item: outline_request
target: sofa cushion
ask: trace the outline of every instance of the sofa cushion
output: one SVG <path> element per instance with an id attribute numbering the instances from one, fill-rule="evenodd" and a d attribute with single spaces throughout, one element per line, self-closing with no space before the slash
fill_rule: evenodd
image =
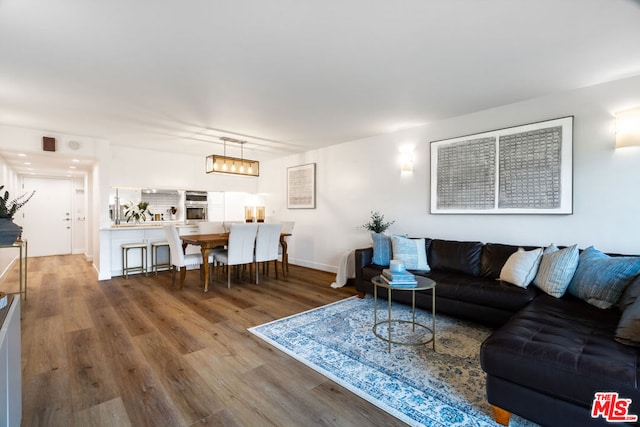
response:
<path id="1" fill-rule="evenodd" d="M 433 270 L 423 276 L 430 278 L 436 282 L 436 298 L 446 298 L 499 309 L 512 312 L 516 312 L 529 303 L 540 293 L 534 286 L 527 289 L 517 287 L 502 281 L 487 278 L 470 276 L 466 274 L 439 270 Z"/>
<path id="2" fill-rule="evenodd" d="M 483 245 L 481 242 L 465 242 L 435 239 L 431 241 L 431 246 L 428 255 L 428 261 L 432 270 L 439 270 L 463 273 L 478 277 L 480 273 L 480 257 Z"/>
<path id="3" fill-rule="evenodd" d="M 373 243 L 373 257 L 372 262 L 378 265 L 385 266 L 389 266 L 391 258 L 391 241 L 390 236 L 380 233 L 372 232 L 371 235 Z"/>
<path id="4" fill-rule="evenodd" d="M 617 390 L 623 398 L 639 398 L 636 386 L 638 382 L 637 349 L 617 343 L 612 339 L 620 314 L 617 309 L 599 309 L 571 296 L 559 299 L 543 294 L 514 315 L 508 323 L 494 332 L 483 344 L 481 350 L 481 365 L 486 373 L 534 390 L 538 390 L 555 398 L 566 400 L 590 408 L 596 391 Z"/>
<path id="5" fill-rule="evenodd" d="M 603 253 L 592 246 L 583 251 L 579 257 L 579 263 L 572 281 L 568 289 L 569 293 L 599 308 L 608 308 L 618 303 L 625 288 L 640 272 L 640 257 L 631 257 L 627 256 L 613 257 Z"/>
<path id="6" fill-rule="evenodd" d="M 572 279 L 578 264 L 579 252 L 576 245 L 562 249 L 558 249 L 555 245 L 552 244 L 544 250 L 538 271 L 533 283 L 546 293 L 557 298 L 562 297 L 566 291 Z"/>
<path id="7" fill-rule="evenodd" d="M 530 251 L 526 251 L 522 248 L 519 248 L 517 252 L 513 253 L 508 259 L 501 271 L 500 276 L 500 280 L 513 284 L 520 287 L 525 288 L 532 282 L 536 275 L 542 254 L 542 249 L 538 248 Z"/>
<path id="8" fill-rule="evenodd" d="M 403 261 L 406 269 L 411 270 L 429 271 L 430 269 L 427 261 L 426 252 L 425 239 L 412 239 L 395 235 L 391 237 L 391 242 L 393 258 L 400 261 Z"/>

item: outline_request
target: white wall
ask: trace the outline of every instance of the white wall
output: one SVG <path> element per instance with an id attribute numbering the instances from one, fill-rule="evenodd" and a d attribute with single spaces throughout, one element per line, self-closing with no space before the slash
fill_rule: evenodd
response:
<path id="1" fill-rule="evenodd" d="M 604 251 L 640 254 L 640 148 L 614 149 L 614 112 L 640 105 L 640 76 L 506 106 L 395 133 L 355 141 L 263 163 L 260 190 L 266 199 L 268 214 L 279 220 L 297 221 L 290 247 L 290 262 L 334 272 L 341 254 L 348 249 L 371 245 L 368 233 L 357 227 L 368 221 L 370 211 L 380 211 L 388 218 L 396 221 L 389 232 L 438 238 L 534 245 L 548 245 L 551 241 L 561 246 L 576 243 L 582 248 L 592 244 Z M 429 171 L 429 142 L 433 141 L 571 115 L 574 119 L 573 215 L 429 215 L 430 192 Z M 316 210 L 286 210 L 286 167 L 316 162 Z M 400 176 L 400 158 L 403 146 L 415 145 L 414 172 L 412 176 Z"/>
<path id="2" fill-rule="evenodd" d="M 205 158 L 206 154 L 198 155 L 162 152 L 115 145 L 111 145 L 111 151 L 112 155 L 110 165 L 110 186 L 115 187 L 159 188 L 164 189 L 215 191 L 234 191 L 254 193 L 258 189 L 257 178 L 251 177 L 205 173 Z"/>

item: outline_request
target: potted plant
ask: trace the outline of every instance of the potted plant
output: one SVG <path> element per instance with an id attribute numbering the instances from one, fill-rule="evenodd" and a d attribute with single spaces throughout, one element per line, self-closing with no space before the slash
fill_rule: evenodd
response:
<path id="1" fill-rule="evenodd" d="M 377 233 L 381 233 L 387 230 L 391 225 L 395 223 L 395 221 L 391 221 L 387 222 L 384 221 L 384 215 L 376 211 L 376 212 L 371 211 L 371 218 L 369 222 L 362 225 L 362 227 L 370 231 Z"/>
<path id="2" fill-rule="evenodd" d="M 391 221 L 385 222 L 384 215 L 378 212 L 371 211 L 371 218 L 369 222 L 362 225 L 362 228 L 371 231 L 371 236 L 373 243 L 373 256 L 372 261 L 376 264 L 385 266 L 389 265 L 392 253 L 391 240 L 389 236 L 382 234 L 396 221 Z"/>
<path id="3" fill-rule="evenodd" d="M 130 202 L 124 205 L 125 210 L 124 212 L 127 222 L 132 220 L 136 223 L 140 223 L 142 221 L 146 221 L 147 215 L 151 215 L 151 213 L 148 209 L 149 202 L 140 202 L 136 204 Z"/>
<path id="4" fill-rule="evenodd" d="M 5 190 L 4 195 L 0 199 L 0 245 L 12 245 L 21 236 L 22 228 L 13 222 L 13 218 L 16 212 L 28 202 L 36 191 L 31 192 L 31 194 L 26 193 L 12 200 L 9 200 L 9 192 Z M 4 190 L 4 185 L 0 186 L 0 191 Z"/>

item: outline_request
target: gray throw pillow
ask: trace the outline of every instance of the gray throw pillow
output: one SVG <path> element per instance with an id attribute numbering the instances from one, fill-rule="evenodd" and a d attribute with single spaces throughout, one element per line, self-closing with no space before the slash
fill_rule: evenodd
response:
<path id="1" fill-rule="evenodd" d="M 576 245 L 562 249 L 558 249 L 554 244 L 552 244 L 544 250 L 537 274 L 533 282 L 536 286 L 546 293 L 554 297 L 559 298 L 564 295 L 573 277 L 578 265 L 579 255 L 579 251 Z"/>
<path id="2" fill-rule="evenodd" d="M 620 299 L 618 305 L 620 311 L 624 311 L 627 307 L 634 303 L 639 296 L 640 298 L 640 275 L 638 275 L 630 284 L 626 286 Z"/>
<path id="3" fill-rule="evenodd" d="M 605 309 L 617 304 L 625 288 L 640 272 L 640 257 L 612 257 L 598 250 L 591 246 L 583 251 L 580 255 L 577 269 L 568 289 L 569 293 L 597 307 Z"/>
<path id="4" fill-rule="evenodd" d="M 640 345 L 640 298 L 635 300 L 635 302 L 627 307 L 622 314 L 616 329 L 615 340 L 623 344 L 639 347 Z"/>

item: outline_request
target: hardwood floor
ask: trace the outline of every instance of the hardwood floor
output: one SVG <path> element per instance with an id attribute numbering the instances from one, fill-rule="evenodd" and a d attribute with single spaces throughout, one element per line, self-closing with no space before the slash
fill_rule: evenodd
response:
<path id="1" fill-rule="evenodd" d="M 164 272 L 146 277 L 138 275 L 99 282 L 91 265 L 78 255 L 29 258 L 29 299 L 23 302 L 22 342 L 23 394 L 23 426 L 307 426 L 316 425 L 339 426 L 392 426 L 405 424 L 250 334 L 247 328 L 355 295 L 354 287 L 333 289 L 329 286 L 335 275 L 292 265 L 287 279 L 261 278 L 259 285 L 234 282 L 229 290 L 222 275 L 207 294 L 203 293 L 198 272 L 188 271 L 183 291 L 170 290 L 171 273 Z"/>

